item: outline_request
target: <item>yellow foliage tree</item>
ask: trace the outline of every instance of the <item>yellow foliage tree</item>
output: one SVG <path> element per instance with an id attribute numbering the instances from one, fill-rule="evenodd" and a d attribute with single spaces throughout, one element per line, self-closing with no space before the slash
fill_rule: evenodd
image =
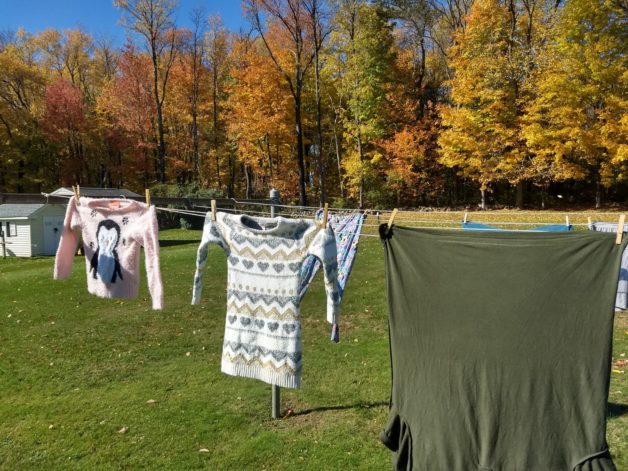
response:
<path id="1" fill-rule="evenodd" d="M 482 206 L 485 207 L 485 194 L 492 183 L 503 179 L 515 184 L 527 178 L 526 166 L 529 159 L 526 146 L 520 134 L 521 120 L 522 87 L 530 67 L 533 38 L 529 32 L 536 19 L 533 11 L 516 9 L 515 1 L 501 3 L 497 0 L 476 0 L 467 17 L 466 27 L 455 32 L 455 44 L 450 48 L 451 62 L 455 77 L 447 83 L 451 91 L 449 104 L 440 108 L 444 129 L 439 138 L 441 161 L 444 165 L 458 169 L 461 175 L 478 182 L 482 195 Z"/>
<path id="2" fill-rule="evenodd" d="M 533 166 L 536 176 L 543 184 L 552 181 L 593 179 L 596 184 L 596 207 L 601 205 L 601 188 L 628 177 L 626 164 L 628 159 L 628 118 L 626 114 L 628 90 L 628 44 L 625 40 L 625 15 L 618 3 L 606 0 L 570 0 L 562 9 L 553 29 L 550 42 L 541 57 L 540 65 L 530 85 L 535 91 L 537 97 L 527 105 L 523 132 L 528 146 L 534 151 Z"/>
<path id="3" fill-rule="evenodd" d="M 260 39 L 251 40 L 246 38 L 241 38 L 235 42 L 232 53 L 233 70 L 231 83 L 228 90 L 229 95 L 226 103 L 227 115 L 227 131 L 229 139 L 237 146 L 237 158 L 244 166 L 248 197 L 255 193 L 266 195 L 269 188 L 277 188 L 283 196 L 290 198 L 299 195 L 299 172 L 293 155 L 294 131 L 294 114 L 293 97 L 280 72 L 269 56 L 265 47 Z M 276 54 L 289 54 L 288 50 L 281 48 L 281 32 L 271 27 L 267 34 L 266 39 L 274 48 Z"/>

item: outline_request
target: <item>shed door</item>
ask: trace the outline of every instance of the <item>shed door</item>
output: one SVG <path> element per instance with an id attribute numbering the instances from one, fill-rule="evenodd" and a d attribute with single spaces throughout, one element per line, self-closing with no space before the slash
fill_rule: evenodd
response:
<path id="1" fill-rule="evenodd" d="M 55 255 L 58 247 L 64 220 L 64 216 L 43 216 L 44 236 L 44 255 Z"/>

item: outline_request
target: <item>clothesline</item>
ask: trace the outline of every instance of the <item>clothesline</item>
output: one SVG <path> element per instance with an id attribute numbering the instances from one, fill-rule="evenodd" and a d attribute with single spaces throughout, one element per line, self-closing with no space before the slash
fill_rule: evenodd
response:
<path id="1" fill-rule="evenodd" d="M 436 224 L 458 224 L 462 223 L 462 220 L 450 220 L 401 218 L 398 217 L 394 220 L 408 222 L 411 227 L 413 223 Z M 537 226 L 547 226 L 560 224 L 563 222 L 542 222 L 534 221 L 526 222 L 486 221 L 485 223 L 500 225 L 528 226 L 532 225 Z M 260 211 L 242 210 L 238 208 L 238 212 L 257 215 L 268 216 L 268 213 Z M 588 223 L 570 223 L 569 226 L 588 226 Z M 379 227 L 379 224 L 370 224 L 364 223 L 363 226 L 372 227 Z M 195 205 L 195 207 L 211 209 L 210 207 L 201 205 Z M 277 206 L 293 208 L 291 206 L 281 205 Z M 293 215 L 286 215 L 284 212 L 283 216 L 295 216 Z M 386 222 L 384 217 L 381 222 Z M 308 215 L 311 217 L 315 215 Z"/>
<path id="2" fill-rule="evenodd" d="M 423 224 L 460 224 L 462 220 L 417 219 L 413 218 L 397 217 L 395 221 L 407 223 L 406 225 L 417 228 L 435 228 L 431 226 L 415 226 L 414 223 Z M 478 221 L 474 220 L 473 222 L 479 222 L 497 225 L 508 226 L 542 226 L 560 224 L 560 222 L 544 222 L 534 221 L 526 222 L 504 221 Z M 156 210 L 196 217 L 206 217 L 207 211 L 197 211 L 185 209 L 169 208 L 155 206 Z M 253 203 L 240 201 L 233 199 L 235 203 L 244 205 L 245 204 L 265 206 L 272 206 L 284 208 L 297 209 L 301 208 L 309 210 L 314 213 L 321 208 L 314 206 L 299 206 L 265 203 Z M 269 217 L 267 212 L 241 209 L 237 209 L 236 212 Z M 385 214 L 391 210 L 371 210 L 374 215 L 380 216 L 381 222 L 386 222 Z M 420 213 L 427 214 L 433 213 L 438 214 L 442 214 L 465 213 L 462 211 L 427 211 Z M 588 223 L 570 223 L 571 226 L 575 226 L 588 227 Z M 578 213 L 578 215 L 589 214 L 594 214 L 598 215 L 607 214 L 611 214 L 616 215 L 617 213 L 605 212 L 607 213 Z M 363 227 L 379 227 L 379 224 L 373 224 L 363 223 Z M 512 214 L 526 214 L 527 212 L 498 213 L 499 215 Z M 398 210 L 402 213 L 417 213 L 421 211 Z M 347 211 L 343 208 L 329 208 L 329 210 L 338 211 Z M 314 217 L 314 214 L 296 214 L 299 216 L 308 217 Z M 195 207 L 209 209 L 209 207 L 201 205 L 195 205 Z M 565 214 L 557 212 L 548 212 L 542 214 Z M 70 200 L 71 196 L 62 195 L 57 195 Z M 465 228 L 465 230 L 485 230 L 483 229 Z M 460 228 L 451 228 L 441 227 L 441 229 L 462 229 Z M 360 235 L 379 237 L 376 235 L 362 234 Z M 293 216 L 289 214 L 283 214 L 284 217 Z M 41 193 L 48 198 L 48 193 Z"/>
<path id="3" fill-rule="evenodd" d="M 482 210 L 409 210 L 398 209 L 398 213 L 442 214 L 471 213 L 485 214 L 488 211 Z M 318 206 L 287 205 L 283 204 L 244 201 L 233 199 L 236 204 L 247 205 L 272 206 L 296 209 L 309 209 L 316 210 L 321 208 Z M 373 209 L 371 208 L 361 209 L 341 208 L 329 207 L 327 211 L 348 212 L 356 212 L 363 211 L 382 215 L 388 213 L 392 213 L 394 209 Z M 499 215 L 511 215 L 534 214 L 538 214 L 539 211 L 531 210 L 513 210 L 507 211 L 497 210 Z M 621 213 L 617 212 L 613 212 L 609 211 L 605 212 L 590 211 L 586 212 L 576 212 L 580 215 L 617 215 Z M 568 215 L 573 213 L 570 211 L 551 211 L 539 210 L 545 215 Z"/>

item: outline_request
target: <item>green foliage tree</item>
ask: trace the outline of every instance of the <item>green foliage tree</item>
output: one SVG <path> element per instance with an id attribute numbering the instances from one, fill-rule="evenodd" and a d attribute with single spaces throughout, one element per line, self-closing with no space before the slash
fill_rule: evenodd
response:
<path id="1" fill-rule="evenodd" d="M 374 183 L 378 175 L 377 168 L 382 164 L 383 156 L 377 149 L 376 141 L 386 136 L 387 128 L 387 98 L 394 61 L 392 27 L 382 8 L 360 0 L 343 0 L 339 5 L 334 19 L 335 29 L 330 35 L 329 48 L 325 61 L 325 75 L 335 83 L 335 88 L 340 96 L 343 104 L 341 115 L 347 148 L 345 153 L 344 164 L 348 188 L 353 195 L 357 197 L 360 207 L 364 206 L 366 188 L 369 183 Z"/>

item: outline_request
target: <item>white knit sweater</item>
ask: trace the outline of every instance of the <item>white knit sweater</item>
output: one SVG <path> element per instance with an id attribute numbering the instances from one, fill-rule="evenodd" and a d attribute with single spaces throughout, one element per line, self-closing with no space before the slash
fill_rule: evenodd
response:
<path id="1" fill-rule="evenodd" d="M 323 265 L 327 302 L 327 321 L 333 324 L 338 323 L 339 305 L 335 236 L 331 228 L 323 229 L 312 220 L 277 218 L 261 218 L 229 214 L 218 212 L 216 222 L 211 221 L 211 212 L 207 215 L 198 252 L 192 304 L 199 304 L 202 287 L 203 270 L 207 261 L 208 243 L 218 244 L 228 256 L 227 312 L 221 371 L 231 375 L 253 378 L 284 387 L 296 388 L 300 386 L 301 364 L 301 350 L 298 289 L 301 266 L 306 256 L 311 254 L 320 259 Z"/>

